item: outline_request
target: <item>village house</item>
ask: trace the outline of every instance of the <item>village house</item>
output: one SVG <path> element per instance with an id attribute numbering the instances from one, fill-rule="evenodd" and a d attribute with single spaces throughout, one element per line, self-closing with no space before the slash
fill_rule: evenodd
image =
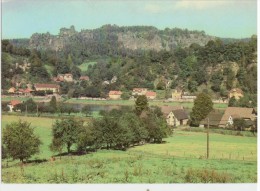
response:
<path id="1" fill-rule="evenodd" d="M 175 89 L 174 91 L 173 89 L 172 96 L 173 101 L 181 100 L 182 96 L 182 90 L 178 89 Z"/>
<path id="2" fill-rule="evenodd" d="M 132 94 L 133 96 L 146 95 L 147 91 L 148 91 L 147 88 L 134 88 L 132 92 Z"/>
<path id="3" fill-rule="evenodd" d="M 110 91 L 109 94 L 109 99 L 114 99 L 112 100 L 121 99 L 122 92 L 120 91 Z"/>
<path id="4" fill-rule="evenodd" d="M 187 101 L 194 101 L 195 100 L 197 96 L 196 95 L 192 95 L 187 92 L 183 92 L 182 96 L 181 97 L 182 100 Z"/>
<path id="5" fill-rule="evenodd" d="M 214 110 L 210 112 L 207 117 L 200 122 L 200 127 L 204 127 L 207 128 L 208 126 L 209 123 L 209 128 L 218 128 L 220 124 L 220 122 L 222 118 L 223 114 L 221 112 Z"/>
<path id="6" fill-rule="evenodd" d="M 68 82 L 73 82 L 73 75 L 68 73 L 69 74 L 57 74 L 59 75 L 55 78 L 53 78 L 54 81 L 59 82 L 65 82 L 63 81 Z"/>
<path id="7" fill-rule="evenodd" d="M 110 82 L 111 82 L 112 85 L 114 83 L 117 82 L 117 76 L 113 76 L 113 77 Z"/>
<path id="8" fill-rule="evenodd" d="M 227 128 L 228 127 L 233 126 L 234 122 L 234 119 L 239 118 L 241 118 L 247 121 L 254 121 L 256 118 L 256 110 L 254 108 L 250 108 L 234 107 L 230 107 L 226 108 L 225 112 L 221 119 L 219 126 L 223 128 Z"/>
<path id="9" fill-rule="evenodd" d="M 36 91 L 45 91 L 50 90 L 54 93 L 59 93 L 59 90 L 60 86 L 56 84 L 35 84 L 34 86 Z"/>
<path id="10" fill-rule="evenodd" d="M 33 95 L 31 93 L 33 90 L 29 88 L 25 88 L 27 89 L 20 89 L 16 92 L 20 95 L 29 96 Z"/>
<path id="11" fill-rule="evenodd" d="M 14 110 L 13 110 L 15 106 L 22 103 L 21 101 L 17 100 L 12 100 L 8 103 L 7 107 L 9 108 L 9 112 L 14 112 Z"/>
<path id="12" fill-rule="evenodd" d="M 11 94 L 17 93 L 16 92 L 16 88 L 12 87 L 10 89 L 9 88 L 7 92 Z"/>
<path id="13" fill-rule="evenodd" d="M 173 126 L 176 127 L 182 125 L 187 125 L 189 118 L 187 113 L 182 106 L 162 106 L 162 108 L 161 109 L 163 114 L 166 119 L 166 121 L 169 126 Z"/>
<path id="14" fill-rule="evenodd" d="M 82 76 L 78 79 L 81 81 L 89 81 L 89 76 Z"/>
<path id="15" fill-rule="evenodd" d="M 233 88 L 233 89 L 229 91 L 228 96 L 230 100 L 233 96 L 236 100 L 238 100 L 242 97 L 244 96 L 243 93 L 243 91 L 239 88 Z"/>
<path id="16" fill-rule="evenodd" d="M 148 100 L 149 99 L 155 99 L 156 97 L 156 92 L 151 91 L 147 91 L 149 92 L 145 92 L 147 93 L 145 94 Z"/>

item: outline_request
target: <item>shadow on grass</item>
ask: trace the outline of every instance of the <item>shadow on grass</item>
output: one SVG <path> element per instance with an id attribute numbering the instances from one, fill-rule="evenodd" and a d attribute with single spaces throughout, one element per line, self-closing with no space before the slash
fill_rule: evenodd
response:
<path id="1" fill-rule="evenodd" d="M 28 160 L 24 162 L 24 164 L 37 163 L 43 163 L 49 161 L 46 159 L 37 159 L 33 160 Z"/>

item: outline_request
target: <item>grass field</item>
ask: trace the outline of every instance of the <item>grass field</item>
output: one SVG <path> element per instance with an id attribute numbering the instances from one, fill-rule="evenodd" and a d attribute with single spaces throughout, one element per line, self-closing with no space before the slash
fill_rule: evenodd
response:
<path id="1" fill-rule="evenodd" d="M 86 63 L 81 63 L 83 64 L 79 65 L 79 69 L 80 68 L 82 72 L 84 72 L 88 70 L 88 66 L 91 65 L 93 65 L 97 63 L 98 62 L 84 62 Z"/>
<path id="2" fill-rule="evenodd" d="M 3 102 L 7 102 L 12 100 L 16 100 L 25 101 L 29 99 L 29 97 L 1 97 L 1 101 Z M 34 101 L 40 101 L 44 100 L 44 98 L 33 98 Z"/>
<path id="3" fill-rule="evenodd" d="M 83 99 L 71 98 L 66 101 L 66 103 L 84 104 L 88 104 L 105 105 L 134 105 L 136 101 L 132 100 L 89 100 Z M 193 102 L 173 102 L 155 101 L 148 101 L 149 105 L 153 106 L 154 105 L 160 106 L 167 105 L 172 106 L 181 105 L 186 108 L 192 108 L 193 106 Z M 219 109 L 223 109 L 227 108 L 227 104 L 223 103 L 214 103 L 214 108 Z"/>
<path id="4" fill-rule="evenodd" d="M 2 179 L 4 183 L 163 183 L 208 182 L 256 183 L 257 179 L 257 141 L 256 137 L 247 137 L 224 135 L 214 133 L 210 134 L 210 158 L 205 160 L 206 148 L 206 134 L 201 132 L 194 132 L 176 131 L 172 137 L 166 138 L 164 144 L 148 144 L 131 148 L 126 151 L 99 150 L 95 153 L 91 153 L 79 156 L 63 156 L 60 161 L 59 157 L 54 161 L 50 162 L 49 160 L 53 153 L 49 151 L 48 145 L 51 143 L 51 127 L 54 119 L 44 118 L 20 117 L 20 119 L 27 120 L 35 127 L 35 131 L 40 137 L 43 143 L 41 146 L 41 153 L 31 158 L 34 159 L 46 159 L 46 162 L 38 163 L 28 163 L 22 168 L 17 161 L 9 162 L 9 167 L 6 167 L 6 161 L 2 161 Z M 13 121 L 17 121 L 19 117 L 2 115 L 2 127 Z"/>

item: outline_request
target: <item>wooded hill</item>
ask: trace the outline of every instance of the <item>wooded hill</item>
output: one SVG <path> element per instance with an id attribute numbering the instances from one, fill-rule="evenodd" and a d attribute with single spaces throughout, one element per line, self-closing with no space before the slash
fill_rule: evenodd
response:
<path id="1" fill-rule="evenodd" d="M 68 92 L 72 87 L 73 91 L 72 96 L 86 95 L 86 88 L 91 88 L 91 91 L 97 92 L 92 96 L 105 96 L 109 90 L 118 90 L 129 91 L 135 87 L 146 87 L 152 89 L 166 89 L 169 93 L 171 89 L 179 87 L 191 93 L 195 93 L 199 91 L 208 91 L 215 97 L 222 97 L 227 95 L 227 91 L 234 87 L 240 87 L 252 99 L 257 92 L 257 37 L 253 36 L 247 39 L 222 39 L 207 35 L 202 31 L 192 31 L 179 29 L 178 28 L 159 30 L 154 27 L 144 26 L 124 27 L 120 27 L 113 25 L 106 25 L 100 28 L 92 30 L 84 30 L 77 32 L 73 26 L 69 29 L 61 28 L 59 35 L 43 34 L 34 33 L 30 39 L 16 39 L 8 41 L 3 39 L 2 44 L 2 50 L 4 53 L 2 57 L 2 88 L 6 88 L 11 86 L 14 79 L 22 79 L 28 82 L 51 81 L 51 77 L 58 75 L 56 74 L 72 73 L 77 80 L 81 75 L 89 75 L 91 82 L 87 84 L 61 84 L 64 93 Z M 14 67 L 15 62 L 25 62 L 33 64 L 27 72 L 9 70 Z M 115 83 L 107 85 L 101 85 L 106 80 L 110 81 L 115 75 L 118 79 Z M 96 64 L 89 65 L 86 70 L 80 70 L 78 66 L 90 62 L 95 62 Z"/>

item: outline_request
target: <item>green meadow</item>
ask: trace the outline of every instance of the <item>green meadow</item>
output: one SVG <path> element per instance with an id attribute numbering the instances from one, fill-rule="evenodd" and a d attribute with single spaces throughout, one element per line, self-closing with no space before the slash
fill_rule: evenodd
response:
<path id="1" fill-rule="evenodd" d="M 79 66 L 80 70 L 83 72 L 87 71 L 89 66 L 89 65 L 93 65 L 97 63 L 98 62 L 93 62 L 95 61 L 91 62 L 85 62 L 80 65 Z"/>
<path id="2" fill-rule="evenodd" d="M 20 119 L 28 121 L 35 129 L 35 133 L 39 135 L 43 143 L 40 148 L 41 152 L 30 159 L 39 161 L 37 162 L 30 162 L 21 166 L 19 161 L 6 160 L 2 160 L 2 181 L 5 183 L 185 183 L 189 182 L 198 183 L 257 183 L 257 137 L 234 136 L 210 133 L 210 157 L 206 160 L 206 134 L 202 132 L 196 132 L 182 131 L 177 129 L 171 137 L 164 139 L 166 143 L 160 144 L 147 144 L 130 148 L 126 151 L 104 150 L 100 150 L 82 155 L 76 155 L 55 157 L 55 161 L 49 160 L 53 154 L 49 149 L 48 145 L 51 143 L 51 127 L 55 119 L 34 117 L 24 117 L 10 116 L 2 115 L 2 129 L 8 123 Z"/>
<path id="3" fill-rule="evenodd" d="M 103 105 L 130 105 L 130 106 L 135 104 L 135 101 L 133 100 L 98 100 L 82 99 L 72 98 L 67 100 L 66 99 L 66 103 L 82 104 L 86 104 Z M 149 105 L 154 106 L 165 106 L 163 105 L 172 106 L 182 105 L 185 108 L 192 108 L 193 106 L 193 102 L 173 102 L 167 101 L 167 102 L 162 100 L 158 101 L 151 101 L 153 100 L 149 101 Z M 223 109 L 227 108 L 227 104 L 225 103 L 214 103 L 214 108 L 217 109 Z"/>

